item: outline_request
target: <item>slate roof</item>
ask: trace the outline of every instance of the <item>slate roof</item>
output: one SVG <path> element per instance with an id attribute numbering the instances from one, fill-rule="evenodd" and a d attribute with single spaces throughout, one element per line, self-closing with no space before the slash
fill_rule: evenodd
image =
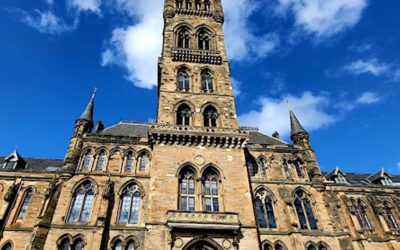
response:
<path id="1" fill-rule="evenodd" d="M 291 134 L 292 136 L 298 134 L 305 133 L 307 134 L 306 130 L 303 127 L 292 110 L 289 111 L 290 115 L 291 130 Z"/>
<path id="2" fill-rule="evenodd" d="M 107 128 L 103 130 L 100 134 L 108 135 L 121 136 L 142 137 L 148 137 L 149 128 L 149 124 L 128 122 L 122 121 L 121 122 L 113 126 Z"/>
<path id="3" fill-rule="evenodd" d="M 63 160 L 61 159 L 48 159 L 28 158 L 24 158 L 24 159 L 27 164 L 27 165 L 25 169 L 18 169 L 18 171 L 56 171 L 56 170 L 61 168 L 63 164 Z M 0 171 L 4 170 L 7 171 L 7 170 L 2 168 L 2 166 L 5 161 L 5 157 L 0 157 Z"/>
<path id="4" fill-rule="evenodd" d="M 346 173 L 345 177 L 348 182 L 348 183 L 356 185 L 371 185 L 371 183 L 366 179 L 371 176 L 371 174 L 357 173 Z M 395 183 L 400 183 L 400 176 L 391 176 L 391 180 Z M 325 176 L 329 174 L 328 172 L 323 172 L 323 176 Z"/>
<path id="5" fill-rule="evenodd" d="M 276 145 L 286 145 L 288 144 L 278 139 L 265 135 L 260 132 L 256 131 L 250 131 L 249 145 L 250 144 L 257 144 Z"/>

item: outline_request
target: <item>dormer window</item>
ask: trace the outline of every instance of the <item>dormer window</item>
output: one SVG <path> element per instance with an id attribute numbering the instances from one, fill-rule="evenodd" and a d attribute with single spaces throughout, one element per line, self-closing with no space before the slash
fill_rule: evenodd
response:
<path id="1" fill-rule="evenodd" d="M 342 184 L 348 183 L 347 182 L 347 181 L 345 177 L 340 173 L 338 173 L 338 174 L 334 179 L 335 183 Z"/>
<path id="2" fill-rule="evenodd" d="M 3 168 L 10 169 L 14 169 L 16 164 L 16 162 L 14 161 L 7 161 L 9 162 L 5 162 L 3 166 Z"/>
<path id="3" fill-rule="evenodd" d="M 383 177 L 381 180 L 381 184 L 387 186 L 392 185 L 393 184 L 391 179 L 387 177 Z"/>

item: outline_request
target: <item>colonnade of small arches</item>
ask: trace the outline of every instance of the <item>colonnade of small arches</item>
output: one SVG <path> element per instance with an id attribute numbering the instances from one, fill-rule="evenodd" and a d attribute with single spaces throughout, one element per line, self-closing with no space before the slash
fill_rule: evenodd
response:
<path id="1" fill-rule="evenodd" d="M 211 1 L 209 0 L 176 0 L 176 8 L 178 9 L 195 10 L 210 11 L 211 9 Z"/>
<path id="2" fill-rule="evenodd" d="M 110 168 L 114 171 L 125 174 L 136 173 L 140 172 L 144 173 L 150 169 L 151 163 L 151 155 L 148 150 L 143 150 L 136 152 L 132 149 L 125 150 L 123 151 L 119 149 L 114 149 L 110 151 L 103 147 L 98 149 L 89 148 L 83 149 L 78 169 L 83 172 L 98 171 L 111 171 Z"/>
<path id="3" fill-rule="evenodd" d="M 268 158 L 262 155 L 255 159 L 252 155 L 247 155 L 247 164 L 248 172 L 250 176 L 269 177 L 273 179 L 303 179 L 307 177 L 311 179 L 308 173 L 304 167 L 304 162 L 299 158 L 284 158 L 286 157 L 279 158 L 272 156 Z"/>

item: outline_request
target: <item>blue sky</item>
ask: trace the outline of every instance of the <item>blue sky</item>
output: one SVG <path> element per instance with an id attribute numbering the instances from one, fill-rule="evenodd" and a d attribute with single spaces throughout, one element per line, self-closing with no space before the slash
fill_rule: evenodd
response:
<path id="1" fill-rule="evenodd" d="M 286 100 L 288 100 L 302 123 L 311 134 L 312 143 L 322 168 L 327 171 L 339 165 L 347 172 L 373 172 L 383 167 L 393 173 L 400 174 L 400 151 L 398 144 L 400 93 L 400 15 L 400 2 L 371 0 L 223 0 L 224 6 L 227 49 L 230 58 L 240 124 L 255 126 L 267 134 L 278 131 L 285 140 L 289 140 L 289 121 Z M 73 130 L 74 121 L 81 113 L 95 86 L 98 90 L 94 117 L 109 126 L 123 119 L 140 120 L 155 119 L 157 98 L 156 83 L 156 62 L 161 50 L 162 10 L 163 0 L 38 0 L 34 1 L 6 0 L 0 2 L 0 90 L 3 95 L 0 99 L 1 121 L 0 155 L 9 154 L 16 146 L 23 156 L 54 158 L 62 158 Z"/>

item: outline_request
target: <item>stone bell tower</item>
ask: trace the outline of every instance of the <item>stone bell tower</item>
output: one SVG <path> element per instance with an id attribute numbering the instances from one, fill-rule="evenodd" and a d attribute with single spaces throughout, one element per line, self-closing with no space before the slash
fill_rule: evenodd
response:
<path id="1" fill-rule="evenodd" d="M 225 47 L 223 28 L 224 17 L 220 0 L 165 0 L 164 13 L 164 23 L 162 56 L 159 62 L 158 78 L 159 96 L 157 120 L 158 125 L 169 125 L 173 124 L 202 127 L 238 128 L 228 60 Z"/>

